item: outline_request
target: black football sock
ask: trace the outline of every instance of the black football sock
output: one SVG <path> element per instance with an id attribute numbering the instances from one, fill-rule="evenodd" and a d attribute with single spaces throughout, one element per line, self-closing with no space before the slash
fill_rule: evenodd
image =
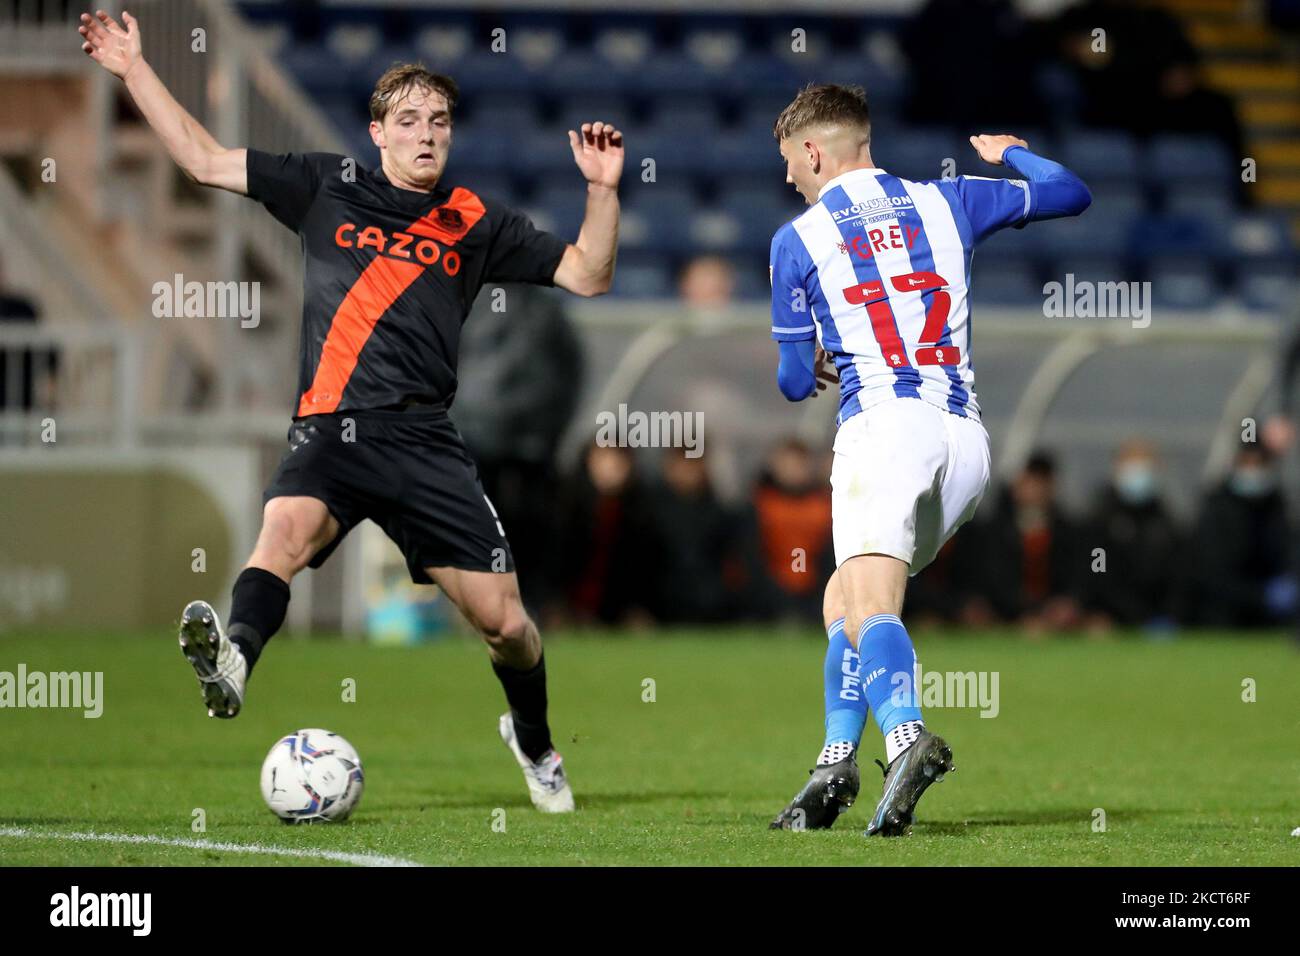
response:
<path id="1" fill-rule="evenodd" d="M 259 568 L 245 568 L 234 583 L 231 612 L 227 634 L 231 641 L 243 652 L 250 673 L 265 645 L 283 624 L 290 596 L 290 586 L 273 573 Z"/>
<path id="2" fill-rule="evenodd" d="M 543 654 L 533 668 L 523 671 L 493 662 L 493 669 L 502 685 L 511 710 L 516 736 L 521 749 L 529 759 L 536 761 L 553 747 L 546 717 L 547 705 L 545 663 Z"/>

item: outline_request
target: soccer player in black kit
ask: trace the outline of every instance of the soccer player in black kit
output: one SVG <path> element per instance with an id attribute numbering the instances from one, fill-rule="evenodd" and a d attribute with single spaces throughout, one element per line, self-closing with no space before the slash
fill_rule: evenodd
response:
<path id="1" fill-rule="evenodd" d="M 221 146 L 173 98 L 142 57 L 138 22 L 124 11 L 122 25 L 102 11 L 80 17 L 84 51 L 123 84 L 172 157 L 193 181 L 251 197 L 301 237 L 306 261 L 298 398 L 286 453 L 264 497 L 263 523 L 254 551 L 235 583 L 227 629 L 207 602 L 192 601 L 181 615 L 180 644 L 199 679 L 210 717 L 236 717 L 243 703 L 248 674 L 285 617 L 292 579 L 304 566 L 319 567 L 352 527 L 370 517 L 401 547 L 414 582 L 438 584 L 483 636 L 509 705 L 498 730 L 523 770 L 533 804 L 545 812 L 572 812 L 574 799 L 548 727 L 545 669 L 540 637 L 521 602 L 508 542 L 446 407 L 454 400 L 459 330 L 483 282 L 532 282 L 591 297 L 608 291 L 613 277 L 619 212 L 617 189 L 624 157 L 622 133 L 598 121 L 568 133 L 575 161 L 588 183 L 585 219 L 575 244 L 535 229 L 527 218 L 489 199 L 441 182 L 451 143 L 457 88 L 452 80 L 411 64 L 395 66 L 380 77 L 370 101 L 372 140 L 380 152 L 380 166 L 370 172 L 343 156 L 319 153 L 277 155 Z"/>

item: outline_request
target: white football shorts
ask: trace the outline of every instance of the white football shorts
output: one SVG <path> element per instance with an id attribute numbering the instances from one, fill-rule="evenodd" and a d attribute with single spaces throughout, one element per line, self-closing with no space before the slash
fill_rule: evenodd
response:
<path id="1" fill-rule="evenodd" d="M 837 566 L 859 554 L 884 554 L 908 562 L 913 576 L 929 564 L 957 529 L 972 517 L 990 481 L 989 436 L 980 422 L 948 412 L 917 398 L 896 398 L 872 406 L 843 422 L 835 439 L 831 478 L 834 546 Z"/>

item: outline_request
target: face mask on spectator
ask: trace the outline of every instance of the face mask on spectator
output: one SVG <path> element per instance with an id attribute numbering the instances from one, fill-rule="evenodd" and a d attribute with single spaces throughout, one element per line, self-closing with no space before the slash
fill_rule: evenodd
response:
<path id="1" fill-rule="evenodd" d="M 1236 469 L 1232 472 L 1229 481 L 1229 488 L 1236 495 L 1246 498 L 1259 498 L 1269 493 L 1273 488 L 1273 477 L 1270 472 L 1261 468 L 1252 467 Z"/>
<path id="2" fill-rule="evenodd" d="M 1156 477 L 1154 469 L 1143 463 L 1132 463 L 1119 466 L 1115 474 L 1114 486 L 1119 497 L 1125 502 L 1132 505 L 1141 505 L 1149 502 L 1156 496 Z"/>

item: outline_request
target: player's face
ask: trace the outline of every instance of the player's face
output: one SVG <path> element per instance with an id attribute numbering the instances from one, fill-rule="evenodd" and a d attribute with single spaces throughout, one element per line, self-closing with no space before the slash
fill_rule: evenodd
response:
<path id="1" fill-rule="evenodd" d="M 817 201 L 819 188 L 803 143 L 799 140 L 787 138 L 780 141 L 779 150 L 786 164 L 786 183 L 793 184 L 809 206 Z"/>
<path id="2" fill-rule="evenodd" d="M 395 183 L 405 188 L 432 189 L 445 169 L 452 138 L 450 109 L 443 93 L 415 87 L 391 108 L 382 125 L 371 122 L 372 139 L 381 150 L 383 168 Z"/>

